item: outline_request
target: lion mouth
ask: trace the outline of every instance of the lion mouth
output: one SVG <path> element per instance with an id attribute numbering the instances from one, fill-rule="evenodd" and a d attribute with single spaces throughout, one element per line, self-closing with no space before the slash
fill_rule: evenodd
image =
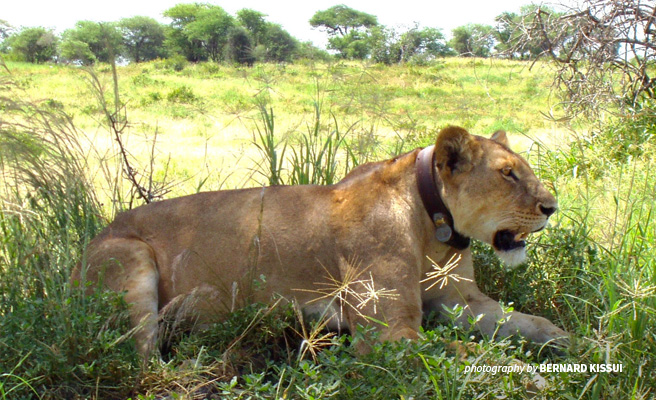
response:
<path id="1" fill-rule="evenodd" d="M 526 239 L 530 233 L 526 232 L 514 232 L 510 230 L 501 230 L 496 233 L 493 241 L 493 245 L 497 250 L 502 251 L 509 251 L 517 249 L 526 247 Z"/>

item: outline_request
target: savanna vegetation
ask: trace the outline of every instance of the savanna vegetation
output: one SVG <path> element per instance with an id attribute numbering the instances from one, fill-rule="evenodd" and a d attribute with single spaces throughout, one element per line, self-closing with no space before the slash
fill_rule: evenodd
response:
<path id="1" fill-rule="evenodd" d="M 595 97 L 588 90 L 583 113 L 563 75 L 583 64 L 568 65 L 566 59 L 541 62 L 488 58 L 437 58 L 391 65 L 373 60 L 370 54 L 365 61 L 300 59 L 292 63 L 249 63 L 190 62 L 186 56 L 154 59 L 117 67 L 79 45 L 94 67 L 7 60 L 0 67 L 0 308 L 0 399 L 113 398 L 465 399 L 475 398 L 614 399 L 652 399 L 656 385 L 656 265 L 654 209 L 656 181 L 653 170 L 656 117 L 653 94 L 643 78 L 653 73 L 653 54 L 625 63 L 627 67 L 644 65 L 644 75 L 624 75 L 617 67 L 608 72 L 615 83 Z M 485 245 L 475 244 L 478 285 L 508 307 L 548 318 L 574 335 L 571 347 L 562 355 L 519 339 L 495 340 L 426 315 L 422 341 L 376 344 L 367 356 L 356 355 L 352 343 L 362 339 L 363 330 L 336 336 L 299 314 L 294 306 L 282 300 L 237 311 L 227 320 L 199 333 L 187 334 L 172 315 L 163 315 L 162 358 L 142 365 L 135 351 L 127 316 L 128 306 L 119 294 L 98 290 L 86 296 L 69 282 L 70 271 L 84 256 L 84 245 L 120 211 L 164 198 L 204 191 L 270 184 L 331 184 L 357 165 L 430 144 L 438 128 L 455 123 L 483 136 L 506 128 L 515 149 L 523 154 L 559 199 L 559 210 L 548 229 L 531 237 L 529 263 L 507 271 Z M 622 372 L 544 372 L 540 374 L 471 372 L 468 365 L 622 364 Z M 267 283 L 264 275 L 253 281 L 254 290 Z M 511 50 L 519 59 L 528 42 Z M 242 21 L 258 21 L 257 15 L 242 15 Z M 143 47 L 135 58 L 150 59 Z M 453 309 L 453 319 L 464 310 Z"/>
<path id="2" fill-rule="evenodd" d="M 231 15 L 219 6 L 206 3 L 181 3 L 163 11 L 161 15 L 171 22 L 163 24 L 150 17 L 138 16 L 103 22 L 78 21 L 75 26 L 59 34 L 46 27 L 13 27 L 10 21 L 0 20 L 0 51 L 7 59 L 35 63 L 51 62 L 91 65 L 97 62 L 107 62 L 117 57 L 122 61 L 135 63 L 159 59 L 170 59 L 176 63 L 205 61 L 251 65 L 257 62 L 288 62 L 300 59 L 326 60 L 332 58 L 355 60 L 369 59 L 378 63 L 391 64 L 410 62 L 420 63 L 444 56 L 482 57 L 499 56 L 513 58 L 539 55 L 548 43 L 553 46 L 561 46 L 571 41 L 575 32 L 569 29 L 562 30 L 567 34 L 550 35 L 549 40 L 533 39 L 523 43 L 521 37 L 512 33 L 527 20 L 534 21 L 537 13 L 545 13 L 556 19 L 564 14 L 544 6 L 529 5 L 522 7 L 519 13 L 505 12 L 495 18 L 496 25 L 467 24 L 454 29 L 449 41 L 439 27 L 402 26 L 387 26 L 380 24 L 376 16 L 344 5 L 338 5 L 316 12 L 308 22 L 314 28 L 324 32 L 328 35 L 327 52 L 291 36 L 282 26 L 267 20 L 267 14 L 251 9 L 242 9 Z"/>

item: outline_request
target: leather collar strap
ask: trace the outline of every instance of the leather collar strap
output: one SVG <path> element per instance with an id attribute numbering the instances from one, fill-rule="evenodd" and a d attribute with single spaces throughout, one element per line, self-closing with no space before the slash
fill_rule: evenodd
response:
<path id="1" fill-rule="evenodd" d="M 470 246 L 470 239 L 462 235 L 458 232 L 454 228 L 452 215 L 444 203 L 439 193 L 441 184 L 440 176 L 435 176 L 434 169 L 434 146 L 429 146 L 420 151 L 416 160 L 416 173 L 419 193 L 424 207 L 436 226 L 436 237 L 439 241 L 457 249 L 462 250 Z"/>

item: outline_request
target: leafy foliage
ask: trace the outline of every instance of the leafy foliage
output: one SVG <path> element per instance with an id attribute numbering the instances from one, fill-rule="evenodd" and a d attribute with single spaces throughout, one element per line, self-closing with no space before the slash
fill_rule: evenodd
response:
<path id="1" fill-rule="evenodd" d="M 228 61 L 251 65 L 256 61 L 271 61 L 282 62 L 291 60 L 297 49 L 297 41 L 279 25 L 267 22 L 264 14 L 248 9 L 238 11 L 236 19 L 225 12 L 221 7 L 204 4 L 178 4 L 163 14 L 173 20 L 168 42 L 172 51 L 181 53 L 190 61 L 210 60 L 215 62 Z"/>
<path id="2" fill-rule="evenodd" d="M 200 44 L 209 60 L 217 62 L 222 60 L 222 52 L 228 40 L 228 33 L 234 25 L 234 19 L 224 10 L 218 6 L 214 6 L 205 5 L 199 7 L 191 22 L 184 25 L 183 32 L 189 42 L 197 41 Z"/>
<path id="3" fill-rule="evenodd" d="M 226 59 L 240 64 L 247 64 L 251 66 L 254 62 L 255 58 L 252 53 L 252 43 L 247 31 L 241 27 L 233 27 L 228 33 L 228 40 L 225 49 L 225 55 Z"/>
<path id="4" fill-rule="evenodd" d="M 324 29 L 329 34 L 328 48 L 337 51 L 340 57 L 348 59 L 365 59 L 369 54 L 370 50 L 368 42 L 369 30 L 378 25 L 377 17 L 348 7 L 344 5 L 337 5 L 325 10 L 316 12 L 309 22 L 312 27 Z"/>
<path id="5" fill-rule="evenodd" d="M 125 18 L 119 21 L 118 25 L 122 32 L 124 49 L 128 59 L 134 62 L 139 62 L 152 60 L 163 57 L 165 53 L 164 49 L 165 31 L 162 25 L 152 18 L 139 16 L 129 18 Z"/>
<path id="6" fill-rule="evenodd" d="M 242 27 L 244 27 L 251 34 L 254 45 L 256 46 L 262 43 L 266 32 L 268 24 L 265 18 L 267 16 L 260 12 L 250 9 L 242 9 L 236 12 L 237 18 Z"/>
<path id="7" fill-rule="evenodd" d="M 371 48 L 371 56 L 374 61 L 386 64 L 402 63 L 410 61 L 418 61 L 427 62 L 439 57 L 443 57 L 452 54 L 441 31 L 434 28 L 425 28 L 421 29 L 417 26 L 407 31 L 400 34 L 394 30 L 384 27 L 377 27 L 372 29 L 370 38 Z"/>
<path id="8" fill-rule="evenodd" d="M 190 38 L 185 30 L 187 25 L 194 22 L 197 18 L 197 14 L 204 8 L 195 2 L 194 4 L 179 4 L 163 12 L 164 16 L 172 20 L 171 25 L 168 31 L 166 43 L 168 48 L 172 51 L 183 55 L 189 61 L 193 62 L 207 60 L 208 56 L 204 51 L 202 41 Z"/>
<path id="9" fill-rule="evenodd" d="M 101 62 L 108 62 L 121 53 L 123 38 L 116 24 L 114 23 L 99 23 L 91 21 L 78 21 L 73 29 L 66 30 L 63 35 L 64 48 L 67 52 L 62 56 L 72 61 L 78 60 L 84 63 L 88 63 L 94 59 Z M 82 43 L 86 44 L 93 57 L 91 57 Z"/>
<path id="10" fill-rule="evenodd" d="M 360 30 L 370 28 L 378 25 L 377 17 L 351 8 L 344 5 L 337 5 L 325 10 L 316 12 L 309 22 L 312 27 L 320 27 L 326 30 L 330 36 L 346 36 L 354 30 Z"/>
<path id="11" fill-rule="evenodd" d="M 54 58 L 57 53 L 57 44 L 58 40 L 53 31 L 42 27 L 36 27 L 32 28 L 24 28 L 14 35 L 10 36 L 7 43 L 5 45 L 17 58 L 27 62 L 40 63 L 50 61 Z"/>
<path id="12" fill-rule="evenodd" d="M 98 60 L 91 50 L 88 43 L 72 39 L 70 39 L 63 42 L 60 47 L 60 55 L 65 62 L 78 62 L 84 65 L 92 65 Z"/>
<path id="13" fill-rule="evenodd" d="M 450 42 L 451 46 L 459 56 L 469 57 L 488 57 L 494 42 L 493 41 L 492 29 L 490 26 L 477 24 L 469 24 L 469 25 L 458 27 L 453 30 L 453 37 Z"/>
<path id="14" fill-rule="evenodd" d="M 266 61 L 285 62 L 291 61 L 297 50 L 298 46 L 298 42 L 286 31 L 279 24 L 267 24 L 262 43 L 266 50 Z"/>

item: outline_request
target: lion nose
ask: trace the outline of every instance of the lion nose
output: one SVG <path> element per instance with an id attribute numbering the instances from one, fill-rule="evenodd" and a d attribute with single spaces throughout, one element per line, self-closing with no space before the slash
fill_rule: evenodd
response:
<path id="1" fill-rule="evenodd" d="M 539 206 L 538 207 L 541 212 L 548 217 L 552 215 L 556 210 L 556 207 L 550 207 L 539 204 Z"/>

